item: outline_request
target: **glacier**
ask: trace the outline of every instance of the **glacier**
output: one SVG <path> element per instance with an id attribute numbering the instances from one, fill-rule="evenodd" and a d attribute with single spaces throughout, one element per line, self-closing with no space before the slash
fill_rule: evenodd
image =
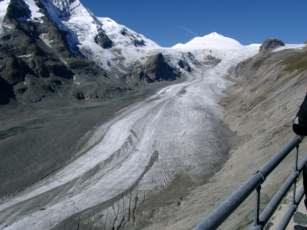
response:
<path id="1" fill-rule="evenodd" d="M 123 197 L 133 190 L 138 190 L 137 194 L 163 190 L 174 178 L 177 174 L 184 173 L 193 176 L 205 177 L 210 174 L 210 165 L 219 163 L 227 152 L 227 147 L 223 138 L 223 130 L 218 128 L 217 122 L 222 118 L 222 112 L 217 102 L 222 95 L 225 88 L 229 84 L 224 78 L 229 68 L 256 54 L 259 47 L 255 46 L 247 46 L 236 50 L 214 52 L 206 50 L 196 52 L 195 57 L 203 58 L 209 55 L 214 55 L 222 60 L 217 66 L 204 66 L 188 76 L 186 81 L 164 88 L 146 100 L 131 106 L 119 112 L 115 118 L 98 128 L 92 142 L 96 144 L 74 161 L 54 174 L 13 197 L 3 201 L 0 205 L 0 229 L 10 230 L 29 229 L 34 230 L 51 229 L 72 216 L 99 205 L 106 205 L 111 201 L 118 201 L 119 197 Z M 174 54 L 178 51 L 167 51 Z"/>

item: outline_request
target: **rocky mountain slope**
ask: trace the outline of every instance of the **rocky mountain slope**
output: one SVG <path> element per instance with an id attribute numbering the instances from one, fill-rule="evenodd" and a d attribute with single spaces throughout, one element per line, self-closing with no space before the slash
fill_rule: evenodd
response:
<path id="1" fill-rule="evenodd" d="M 7 104 L 11 99 L 20 103 L 30 103 L 37 102 L 54 97 L 69 101 L 75 99 L 81 100 L 88 99 L 103 99 L 124 94 L 139 87 L 145 81 L 138 75 L 131 75 L 131 69 L 137 61 L 139 66 L 146 61 L 148 56 L 155 56 L 158 52 L 159 46 L 154 42 L 124 26 L 120 25 L 108 18 L 97 18 L 77 0 L 73 1 L 29 0 L 5 0 L 0 2 L 1 6 L 0 19 L 1 24 L 0 43 L 0 72 L 1 104 Z M 180 66 L 171 66 L 165 62 L 173 71 L 178 73 L 175 78 L 179 78 Z M 160 76 L 156 79 L 167 80 Z M 137 82 L 132 85 L 128 82 Z"/>

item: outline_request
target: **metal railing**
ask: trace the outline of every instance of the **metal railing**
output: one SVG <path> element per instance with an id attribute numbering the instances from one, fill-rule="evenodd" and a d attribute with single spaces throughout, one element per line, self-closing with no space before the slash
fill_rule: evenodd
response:
<path id="1" fill-rule="evenodd" d="M 276 229 L 285 229 L 289 223 L 304 195 L 304 190 L 303 188 L 297 193 L 297 180 L 304 168 L 307 162 L 307 156 L 299 163 L 299 146 L 303 139 L 298 136 L 294 138 L 278 153 L 258 171 L 243 184 L 227 199 L 221 204 L 210 214 L 205 218 L 206 219 L 195 228 L 198 230 L 212 230 L 216 229 L 240 206 L 253 192 L 257 192 L 256 200 L 255 219 L 251 229 L 256 230 L 262 230 L 268 222 L 283 199 L 287 194 L 293 185 L 293 198 L 289 209 Z M 261 187 L 265 180 L 294 149 L 296 149 L 295 164 L 294 170 L 288 178 L 282 185 L 262 211 L 260 206 L 261 196 Z"/>

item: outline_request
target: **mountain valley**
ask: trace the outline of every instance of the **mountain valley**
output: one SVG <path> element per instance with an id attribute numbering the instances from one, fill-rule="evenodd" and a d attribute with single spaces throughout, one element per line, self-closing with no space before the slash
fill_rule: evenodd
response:
<path id="1" fill-rule="evenodd" d="M 170 47 L 163 47 L 145 36 L 107 17 L 97 17 L 78 0 L 0 0 L 0 182 L 0 230 L 67 230 L 74 229 L 87 230 L 110 229 L 183 230 L 195 228 L 201 218 L 252 174 L 291 138 L 291 122 L 306 91 L 307 51 L 305 44 L 287 44 L 278 39 L 268 39 L 262 44 L 243 45 L 239 41 L 214 32 L 204 36 L 199 36 L 184 44 L 180 43 Z M 222 229 L 244 229 L 252 220 L 252 215 L 245 204 Z M 276 174 L 265 189 L 265 196 L 270 197 L 275 187 L 283 181 L 287 174 L 287 170 L 281 174 Z M 291 169 L 290 159 L 283 167 Z"/>

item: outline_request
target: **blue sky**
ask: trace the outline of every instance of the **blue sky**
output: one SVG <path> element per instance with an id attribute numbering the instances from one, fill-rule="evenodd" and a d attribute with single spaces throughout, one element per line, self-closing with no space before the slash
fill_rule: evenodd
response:
<path id="1" fill-rule="evenodd" d="M 261 42 L 268 37 L 277 37 L 289 43 L 301 43 L 307 40 L 307 0 L 120 0 L 122 1 L 112 0 L 107 1 L 99 0 L 81 0 L 86 6 L 98 16 L 104 16 L 109 17 L 147 36 L 163 46 L 169 46 L 179 42 L 185 42 L 198 35 L 204 35 L 214 31 L 234 38 L 245 44 L 257 42 Z"/>

